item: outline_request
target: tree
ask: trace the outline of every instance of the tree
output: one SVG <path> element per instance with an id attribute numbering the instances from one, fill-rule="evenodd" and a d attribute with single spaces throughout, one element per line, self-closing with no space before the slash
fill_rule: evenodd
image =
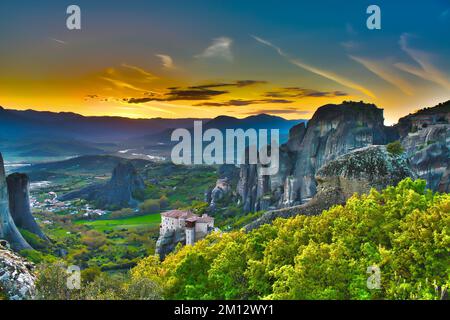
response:
<path id="1" fill-rule="evenodd" d="M 106 237 L 103 233 L 96 230 L 89 230 L 82 235 L 81 239 L 82 243 L 86 245 L 91 249 L 97 249 L 104 245 L 107 241 Z"/>
<path id="2" fill-rule="evenodd" d="M 161 286 L 154 281 L 150 279 L 146 278 L 142 278 L 138 279 L 133 279 L 127 286 L 123 298 L 127 300 L 162 300 L 162 294 L 163 294 Z"/>
<path id="3" fill-rule="evenodd" d="M 169 206 L 169 202 L 167 197 L 168 196 L 162 195 L 159 200 L 160 207 L 161 209 L 165 209 Z"/>
<path id="4" fill-rule="evenodd" d="M 156 213 L 160 211 L 160 200 L 151 199 L 144 201 L 139 208 L 141 213 L 145 214 L 149 214 Z"/>
<path id="5" fill-rule="evenodd" d="M 386 148 L 389 153 L 393 155 L 398 156 L 404 153 L 404 149 L 401 144 L 399 140 L 392 142 L 387 145 Z"/>
<path id="6" fill-rule="evenodd" d="M 78 299 L 80 296 L 80 290 L 70 290 L 67 285 L 67 280 L 69 275 L 67 272 L 67 265 L 61 262 L 50 264 L 42 264 L 38 266 L 36 274 L 37 274 L 36 287 L 36 299 L 41 300 L 63 300 Z"/>
<path id="7" fill-rule="evenodd" d="M 133 279 L 145 277 L 163 285 L 165 298 L 174 299 L 346 299 L 438 299 L 445 298 L 450 284 L 450 195 L 434 193 L 426 189 L 426 181 L 407 178 L 394 187 L 389 187 L 381 192 L 372 189 L 368 194 L 352 196 L 344 206 L 336 206 L 317 216 L 298 215 L 292 218 L 275 220 L 272 225 L 266 225 L 247 233 L 237 231 L 226 233 L 213 233 L 193 246 L 186 246 L 168 255 L 162 263 L 155 256 L 144 259 L 132 270 Z M 375 267 L 381 270 L 379 288 L 368 288 L 368 271 Z"/>

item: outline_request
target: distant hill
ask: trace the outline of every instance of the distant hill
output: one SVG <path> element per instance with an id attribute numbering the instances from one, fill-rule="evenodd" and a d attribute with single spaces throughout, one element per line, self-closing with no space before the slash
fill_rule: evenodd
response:
<path id="1" fill-rule="evenodd" d="M 306 123 L 308 121 L 303 119 L 295 120 L 287 120 L 281 117 L 264 114 L 259 115 L 251 116 L 241 119 L 229 116 L 219 116 L 213 119 L 203 121 L 203 131 L 213 128 L 218 129 L 223 132 L 227 129 L 244 129 L 242 130 L 255 129 L 257 130 L 262 129 L 279 129 L 281 143 L 287 142 L 289 131 L 292 127 L 302 122 Z M 146 147 L 151 148 L 158 144 L 171 144 L 171 135 L 174 129 L 166 129 L 168 130 L 151 135 L 147 135 L 133 139 L 133 141 L 128 141 L 132 144 L 146 144 Z M 193 131 L 193 120 L 189 127 L 185 127 L 191 131 Z"/>
<path id="2" fill-rule="evenodd" d="M 105 151 L 99 148 L 94 147 L 77 141 L 56 141 L 54 142 L 42 142 L 32 143 L 21 145 L 16 148 L 17 155 L 21 157 L 55 157 L 76 155 L 101 154 L 105 153 Z"/>
<path id="3" fill-rule="evenodd" d="M 0 139 L 4 139 L 13 140 L 27 138 L 39 138 L 43 139 L 68 138 L 72 139 L 93 142 L 116 142 L 138 136 L 159 132 L 169 128 L 185 127 L 190 125 L 194 119 L 164 119 L 160 118 L 148 119 L 133 119 L 118 117 L 88 117 L 73 113 L 62 112 L 60 113 L 41 111 L 27 110 L 23 111 L 15 110 L 10 110 L 0 107 L 0 126 L 2 129 L 0 133 Z"/>
<path id="4" fill-rule="evenodd" d="M 104 116 L 88 117 L 74 113 L 64 112 L 57 113 L 53 112 L 28 110 L 23 111 L 0 108 L 0 148 L 8 157 L 21 158 L 45 158 L 100 154 L 118 154 L 127 155 L 122 150 L 130 150 L 128 156 L 135 154 L 146 156 L 166 156 L 170 151 L 170 137 L 173 130 L 177 128 L 192 128 L 195 120 L 203 121 L 205 130 L 209 128 L 216 128 L 220 130 L 241 128 L 246 130 L 250 128 L 261 129 L 279 129 L 282 141 L 286 140 L 289 129 L 293 126 L 306 120 L 286 120 L 280 117 L 263 114 L 240 119 L 226 116 L 220 116 L 213 119 L 195 118 L 173 119 L 156 118 L 152 119 L 134 119 Z"/>
<path id="5" fill-rule="evenodd" d="M 124 158 L 107 155 L 92 155 L 88 156 L 82 156 L 60 161 L 36 164 L 15 169 L 14 171 L 26 173 L 31 172 L 41 172 L 46 171 L 53 172 L 90 173 L 97 172 L 100 170 L 106 173 L 110 173 L 119 163 L 124 161 Z M 150 163 L 150 161 L 139 159 L 127 160 L 137 168 L 141 168 Z"/>

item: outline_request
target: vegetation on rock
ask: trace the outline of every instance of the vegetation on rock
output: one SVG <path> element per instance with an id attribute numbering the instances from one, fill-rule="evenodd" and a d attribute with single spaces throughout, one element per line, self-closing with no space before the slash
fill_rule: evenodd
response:
<path id="1" fill-rule="evenodd" d="M 403 146 L 401 145 L 400 141 L 395 141 L 388 144 L 387 144 L 386 148 L 389 153 L 395 156 L 399 156 L 399 155 L 403 154 L 404 150 Z"/>

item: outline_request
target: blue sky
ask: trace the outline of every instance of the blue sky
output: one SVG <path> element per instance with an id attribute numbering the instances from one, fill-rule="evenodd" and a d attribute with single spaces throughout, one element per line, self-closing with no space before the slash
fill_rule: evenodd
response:
<path id="1" fill-rule="evenodd" d="M 207 1 L 91 1 L 36 1 L 6 0 L 0 2 L 0 69 L 0 84 L 1 104 L 7 107 L 79 112 L 85 114 L 109 114 L 136 117 L 183 117 L 199 111 L 207 115 L 231 114 L 241 116 L 263 112 L 294 118 L 310 117 L 316 108 L 324 104 L 353 99 L 373 102 L 384 108 L 387 120 L 392 123 L 399 117 L 416 109 L 450 99 L 450 0 L 410 1 L 255 1 L 251 0 Z M 70 31 L 65 27 L 66 9 L 69 4 L 79 4 L 82 15 L 82 30 Z M 366 26 L 366 7 L 375 3 L 381 8 L 382 30 L 368 30 Z"/>

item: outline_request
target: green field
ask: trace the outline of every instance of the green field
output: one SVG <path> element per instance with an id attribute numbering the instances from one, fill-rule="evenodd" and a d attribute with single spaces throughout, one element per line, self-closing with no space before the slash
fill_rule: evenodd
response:
<path id="1" fill-rule="evenodd" d="M 75 222 L 75 224 L 80 224 L 93 227 L 97 230 L 101 231 L 108 230 L 127 229 L 139 227 L 153 227 L 158 226 L 161 220 L 160 214 L 151 214 L 147 215 L 120 219 L 102 220 L 88 221 L 80 220 Z"/>

